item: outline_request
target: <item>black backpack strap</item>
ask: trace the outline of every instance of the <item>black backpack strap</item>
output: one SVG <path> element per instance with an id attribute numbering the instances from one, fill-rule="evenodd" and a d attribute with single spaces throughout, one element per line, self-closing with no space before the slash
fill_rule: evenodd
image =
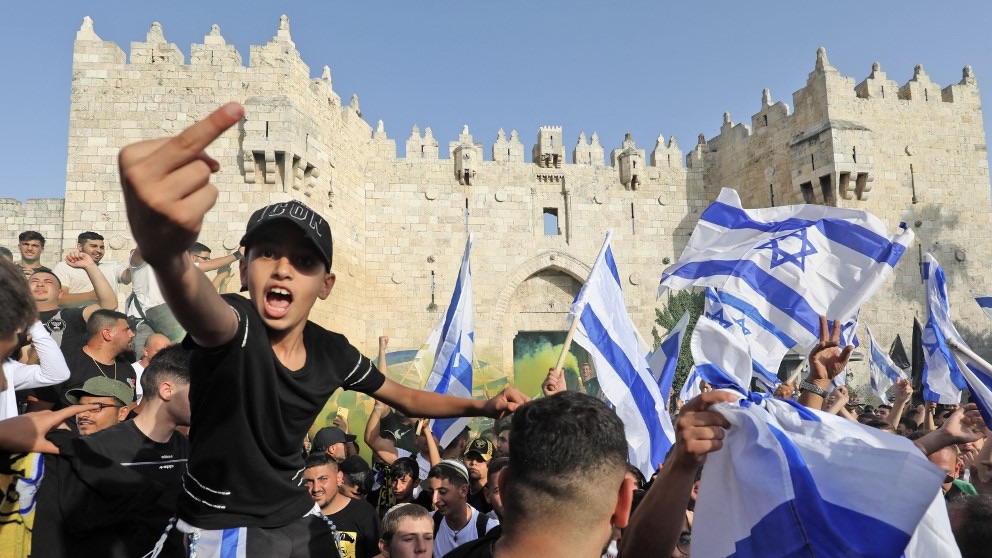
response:
<path id="1" fill-rule="evenodd" d="M 433 532 L 436 537 L 439 530 L 441 523 L 443 520 L 443 516 L 439 513 L 435 511 L 433 518 L 434 528 Z"/>
<path id="2" fill-rule="evenodd" d="M 489 518 L 487 514 L 483 514 L 481 511 L 477 511 L 478 515 L 476 523 L 478 538 L 482 538 L 486 535 L 487 531 L 486 527 L 488 523 Z"/>

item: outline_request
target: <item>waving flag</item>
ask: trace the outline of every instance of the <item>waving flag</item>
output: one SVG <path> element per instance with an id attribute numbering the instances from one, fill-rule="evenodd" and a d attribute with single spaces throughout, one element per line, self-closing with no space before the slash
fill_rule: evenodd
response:
<path id="1" fill-rule="evenodd" d="M 667 407 L 670 398 L 681 346 L 690 317 L 690 312 L 686 311 L 677 323 L 661 342 L 656 350 L 648 359 L 649 368 L 659 387 L 660 394 Z"/>
<path id="2" fill-rule="evenodd" d="M 704 315 L 700 317 L 696 324 L 691 337 L 691 348 L 697 374 L 715 389 L 730 389 L 745 394 L 749 393 L 748 387 L 752 376 L 753 364 L 746 340 L 742 332 L 735 328 L 726 328 L 718 322 Z"/>
<path id="3" fill-rule="evenodd" d="M 886 401 L 886 391 L 900 379 L 906 379 L 904 374 L 892 361 L 883 349 L 876 342 L 871 332 L 870 328 L 866 327 L 869 343 L 869 366 L 871 386 L 875 394 L 884 402 Z"/>
<path id="4" fill-rule="evenodd" d="M 474 323 L 473 310 L 472 281 L 469 259 L 473 239 L 471 234 L 467 241 L 459 273 L 448 309 L 444 318 L 433 366 L 424 389 L 426 391 L 468 398 L 472 398 L 473 376 Z M 469 420 L 466 416 L 457 418 L 437 419 L 432 422 L 431 429 L 442 446 L 447 446 L 466 426 Z"/>
<path id="5" fill-rule="evenodd" d="M 570 312 L 570 325 L 578 320 L 574 340 L 590 353 L 601 387 L 623 422 L 628 443 L 630 462 L 639 468 L 647 477 L 653 473 L 674 441 L 674 430 L 658 385 L 640 348 L 633 324 L 626 310 L 619 275 L 610 245 L 612 231 L 610 231 L 586 282 L 573 303 Z"/>
<path id="6" fill-rule="evenodd" d="M 992 424 L 992 365 L 977 355 L 965 345 L 952 341 L 949 343 L 952 353 L 966 380 L 971 397 L 971 401 L 976 403 L 986 425 Z"/>
<path id="7" fill-rule="evenodd" d="M 992 296 L 986 295 L 976 295 L 975 297 L 976 301 L 989 318 L 992 319 Z"/>
<path id="8" fill-rule="evenodd" d="M 734 295 L 754 307 L 758 313 L 793 340 L 806 352 L 818 341 L 820 315 L 848 322 L 888 276 L 913 238 L 913 232 L 905 228 L 893 237 L 889 237 L 882 222 L 866 212 L 811 204 L 752 210 L 742 209 L 738 194 L 733 190 L 724 188 L 714 203 L 704 211 L 680 259 L 663 272 L 659 294 L 666 288 L 685 289 L 695 286 L 709 286 Z"/>
<path id="9" fill-rule="evenodd" d="M 754 378 L 765 387 L 771 393 L 780 382 L 777 375 L 780 363 L 787 352 L 796 345 L 795 341 L 762 316 L 757 308 L 742 299 L 731 294 L 707 287 L 706 294 L 704 315 L 725 328 L 737 328 L 745 338 L 751 355 Z"/>
<path id="10" fill-rule="evenodd" d="M 922 344 L 925 362 L 922 378 L 924 400 L 947 404 L 952 403 L 960 403 L 961 391 L 967 386 L 964 377 L 952 355 L 947 343 L 952 340 L 965 345 L 951 322 L 945 275 L 940 265 L 929 252 L 924 255 L 924 274 L 927 291 L 928 318 L 922 332 Z"/>
<path id="11" fill-rule="evenodd" d="M 911 441 L 836 416 L 808 409 L 792 401 L 764 398 L 714 406 L 731 423 L 721 449 L 707 456 L 696 504 L 693 531 L 693 555 L 712 557 L 816 556 L 881 558 L 902 556 L 914 537 L 914 556 L 958 556 L 943 504 L 940 486 L 945 473 L 933 466 Z M 922 519 L 929 529 L 917 530 Z M 879 472 L 884 472 L 885 483 L 879 483 Z"/>
<path id="12" fill-rule="evenodd" d="M 686 403 L 695 397 L 701 394 L 701 390 L 699 384 L 701 378 L 695 366 L 692 367 L 678 395 L 678 399 L 684 403 Z"/>

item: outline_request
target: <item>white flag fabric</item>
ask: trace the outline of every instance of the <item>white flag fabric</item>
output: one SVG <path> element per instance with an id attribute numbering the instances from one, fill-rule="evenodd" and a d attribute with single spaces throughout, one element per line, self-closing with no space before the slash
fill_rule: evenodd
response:
<path id="1" fill-rule="evenodd" d="M 915 532 L 917 548 L 938 552 L 916 556 L 957 556 L 944 508 L 934 508 L 945 517 L 943 526 L 927 521 L 928 532 L 915 531 L 938 496 L 945 473 L 930 463 L 911 441 L 837 416 L 808 409 L 794 402 L 768 398 L 714 406 L 731 423 L 720 450 L 707 456 L 696 504 L 692 545 L 693 555 L 713 557 L 819 556 L 881 558 L 902 556 Z"/>
<path id="2" fill-rule="evenodd" d="M 678 399 L 684 403 L 686 403 L 697 396 L 700 395 L 701 391 L 699 384 L 701 378 L 695 366 L 693 366 L 688 375 L 678 395 Z"/>
<path id="3" fill-rule="evenodd" d="M 967 383 L 972 402 L 976 403 L 986 425 L 992 425 L 992 366 L 986 361 L 977 355 L 968 346 L 951 341 L 951 352 Z"/>
<path id="4" fill-rule="evenodd" d="M 667 288 L 686 289 L 696 286 L 711 286 L 744 300 L 807 352 L 818 342 L 820 314 L 847 323 L 888 276 L 914 237 L 908 227 L 890 238 L 882 221 L 867 212 L 812 204 L 749 210 L 742 209 L 739 196 L 734 190 L 724 188 L 714 203 L 703 212 L 681 257 L 662 274 L 659 294 Z"/>
<path id="5" fill-rule="evenodd" d="M 797 344 L 794 340 L 762 316 L 757 308 L 742 299 L 731 294 L 706 287 L 704 315 L 725 328 L 737 328 L 746 339 L 752 359 L 753 377 L 765 387 L 771 393 L 780 382 L 777 375 L 780 364 L 786 353 Z"/>
<path id="6" fill-rule="evenodd" d="M 992 319 L 992 296 L 988 295 L 975 295 L 976 301 L 989 318 Z"/>
<path id="7" fill-rule="evenodd" d="M 473 310 L 472 279 L 469 261 L 473 238 L 470 234 L 465 247 L 459 273 L 448 309 L 443 320 L 440 338 L 432 369 L 424 389 L 428 391 L 472 399 L 473 382 L 474 318 Z M 442 447 L 447 446 L 468 424 L 468 417 L 432 420 L 431 430 L 438 439 Z"/>
<path id="8" fill-rule="evenodd" d="M 663 402 L 667 405 L 670 400 L 672 385 L 674 380 L 681 347 L 690 316 L 687 310 L 677 323 L 661 342 L 658 347 L 648 359 L 649 368 L 658 385 Z"/>
<path id="9" fill-rule="evenodd" d="M 949 349 L 947 341 L 952 339 L 962 345 L 966 345 L 951 322 L 945 275 L 940 265 L 930 253 L 925 253 L 924 258 L 924 275 L 927 292 L 928 319 L 923 329 L 921 339 L 924 351 L 925 365 L 922 376 L 923 395 L 925 401 L 933 401 L 944 404 L 960 404 L 961 392 L 966 386 L 965 379 Z"/>
<path id="10" fill-rule="evenodd" d="M 690 345 L 698 376 L 705 380 L 715 389 L 730 389 L 743 394 L 749 394 L 748 388 L 752 375 L 753 365 L 747 341 L 739 328 L 726 328 L 718 322 L 703 315 L 698 319 L 693 331 Z"/>
<path id="11" fill-rule="evenodd" d="M 869 366 L 871 387 L 875 394 L 881 399 L 883 403 L 887 401 L 886 391 L 901 379 L 906 379 L 905 374 L 894 363 L 885 351 L 876 342 L 871 332 L 870 328 L 866 327 L 869 344 Z"/>
<path id="12" fill-rule="evenodd" d="M 602 389 L 624 423 L 629 452 L 629 460 L 648 477 L 653 473 L 674 441 L 674 430 L 656 381 L 640 348 L 633 324 L 626 309 L 619 275 L 610 245 L 612 231 L 610 231 L 586 282 L 578 294 L 570 310 L 570 325 L 578 320 L 574 340 L 590 353 Z"/>

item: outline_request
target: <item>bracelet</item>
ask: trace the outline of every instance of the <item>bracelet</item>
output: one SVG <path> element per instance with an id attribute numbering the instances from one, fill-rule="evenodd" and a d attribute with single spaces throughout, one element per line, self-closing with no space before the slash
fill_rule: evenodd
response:
<path id="1" fill-rule="evenodd" d="M 803 380 L 800 385 L 800 390 L 809 392 L 822 398 L 826 398 L 827 394 L 827 391 L 820 387 L 812 383 Z"/>
<path id="2" fill-rule="evenodd" d="M 242 259 L 242 255 L 240 251 L 237 251 L 232 254 L 234 256 L 235 260 L 235 261 L 239 261 Z"/>

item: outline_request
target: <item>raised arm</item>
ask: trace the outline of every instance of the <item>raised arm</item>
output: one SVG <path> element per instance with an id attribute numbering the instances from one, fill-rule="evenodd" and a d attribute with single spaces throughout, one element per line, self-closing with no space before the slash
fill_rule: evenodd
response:
<path id="1" fill-rule="evenodd" d="M 387 378 L 382 386 L 372 395 L 375 399 L 385 402 L 410 417 L 440 418 L 470 416 L 487 416 L 493 418 L 501 418 L 515 411 L 519 405 L 526 402 L 530 399 L 517 389 L 512 387 L 507 388 L 489 400 L 475 400 L 411 389 Z"/>
<path id="2" fill-rule="evenodd" d="M 429 460 L 432 467 L 438 464 L 442 461 L 438 441 L 434 436 L 429 426 L 429 421 L 426 419 L 421 419 L 418 428 L 424 433 L 428 450 Z"/>
<path id="3" fill-rule="evenodd" d="M 14 390 L 37 388 L 60 383 L 69 379 L 70 373 L 62 353 L 58 345 L 40 322 L 36 322 L 30 327 L 31 343 L 37 355 L 39 363 L 35 364 L 9 363 Z"/>
<path id="4" fill-rule="evenodd" d="M 28 413 L 0 421 L 0 450 L 11 453 L 26 452 L 36 452 L 54 454 L 59 454 L 58 448 L 44 437 L 51 430 L 56 428 L 66 420 L 82 412 L 95 410 L 99 407 L 94 404 L 68 406 L 58 411 L 43 411 Z"/>
<path id="5" fill-rule="evenodd" d="M 625 558 L 671 556 L 676 548 L 697 470 L 704 464 L 706 455 L 721 448 L 723 444 L 724 430 L 731 425 L 720 413 L 708 410 L 715 403 L 736 401 L 739 397 L 724 391 L 710 391 L 696 397 L 684 406 L 675 425 L 676 437 L 675 448 L 670 458 L 664 464 L 658 476 L 631 518 L 621 540 L 619 556 Z"/>
<path id="6" fill-rule="evenodd" d="M 894 397 L 892 408 L 886 421 L 895 428 L 897 428 L 902 418 L 906 405 L 911 399 L 914 391 L 909 381 L 905 379 L 900 379 L 893 385 Z"/>
<path id="7" fill-rule="evenodd" d="M 217 189 L 209 182 L 211 174 L 220 170 L 220 164 L 205 153 L 206 147 L 226 130 L 243 118 L 243 107 L 230 102 L 174 137 L 135 143 L 122 149 L 119 156 L 120 175 L 129 222 L 142 257 L 155 270 L 163 296 L 177 319 L 198 344 L 205 346 L 219 346 L 230 340 L 237 331 L 237 316 L 219 294 L 205 274 L 191 262 L 186 251 L 197 239 L 206 213 L 217 200 Z"/>
<path id="8" fill-rule="evenodd" d="M 118 303 L 116 293 L 90 255 L 80 252 L 70 252 L 65 259 L 65 263 L 71 267 L 84 269 L 93 286 L 98 302 L 83 309 L 82 318 L 87 321 L 94 311 L 99 309 L 116 310 Z"/>
<path id="9" fill-rule="evenodd" d="M 840 349 L 840 337 L 841 325 L 839 320 L 835 320 L 831 331 L 826 317 L 820 316 L 820 341 L 812 350 L 809 357 L 810 373 L 800 386 L 802 392 L 799 398 L 799 403 L 809 408 L 822 409 L 823 398 L 833 378 L 845 369 L 854 347 L 850 345 Z"/>
<path id="10" fill-rule="evenodd" d="M 984 423 L 975 403 L 970 403 L 960 407 L 951 414 L 939 428 L 914 441 L 915 445 L 928 456 L 949 445 L 972 442 L 984 438 Z"/>
<path id="11" fill-rule="evenodd" d="M 364 441 L 379 458 L 390 465 L 398 458 L 395 443 L 382 437 L 380 433 L 381 423 L 381 418 L 389 413 L 389 408 L 383 403 L 376 401 L 366 424 L 364 435 Z"/>

